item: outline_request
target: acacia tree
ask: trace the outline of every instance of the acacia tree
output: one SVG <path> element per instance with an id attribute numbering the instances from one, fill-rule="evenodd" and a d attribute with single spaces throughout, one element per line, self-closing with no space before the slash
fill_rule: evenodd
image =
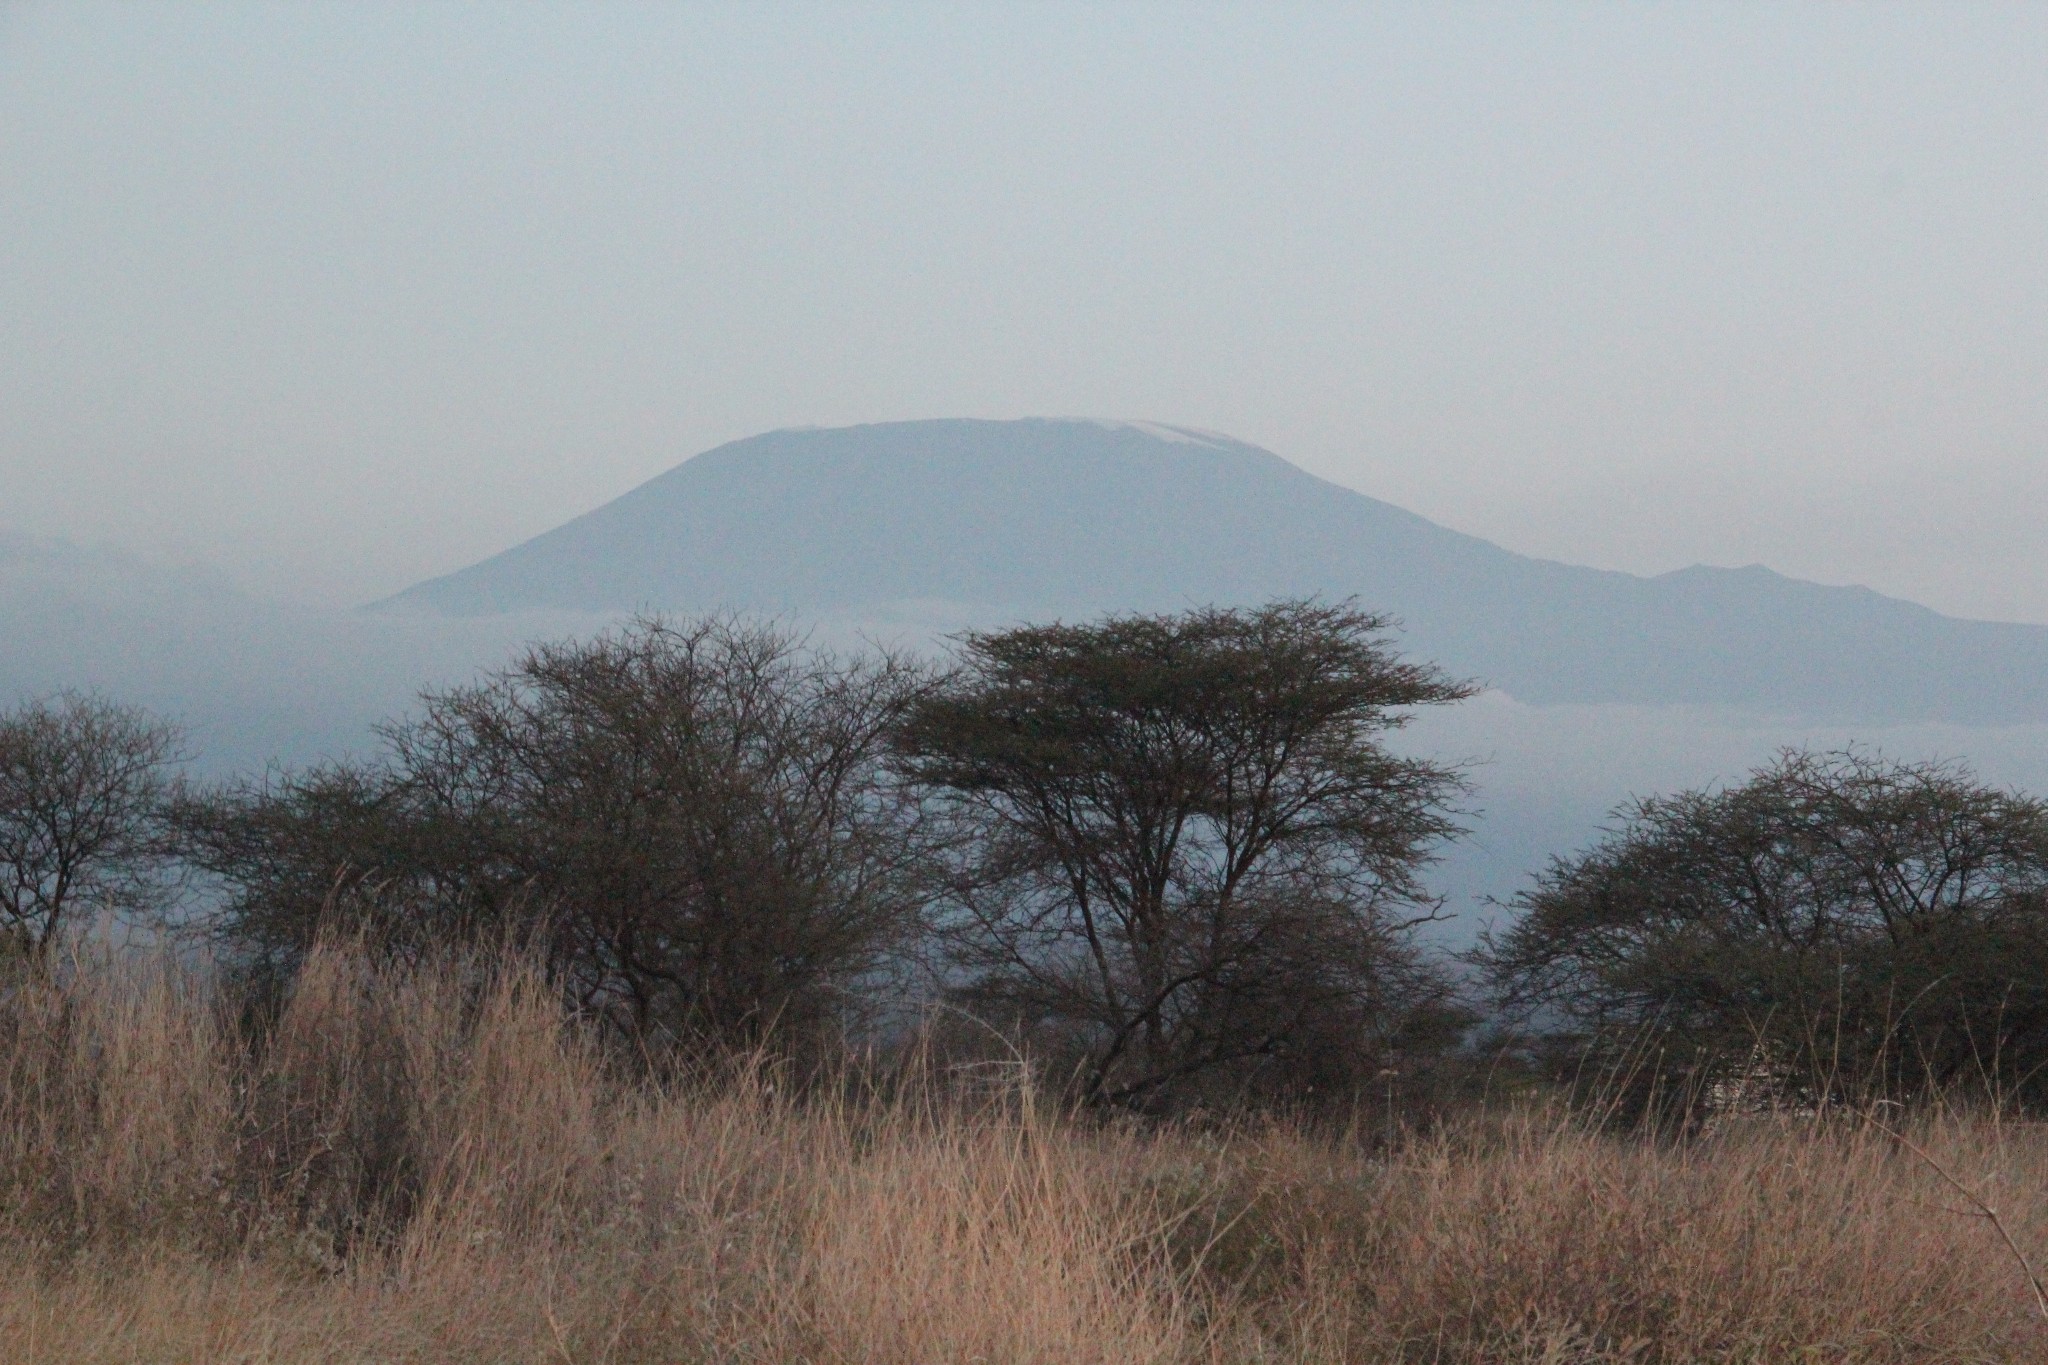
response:
<path id="1" fill-rule="evenodd" d="M 160 817 L 171 765 L 179 758 L 177 729 L 143 711 L 84 694 L 63 693 L 0 713 L 0 937 L 34 960 L 44 960 L 62 937 L 97 914 L 135 911 L 152 907 L 160 892 L 164 849 Z"/>
<path id="2" fill-rule="evenodd" d="M 243 956 L 285 969 L 339 911 L 400 952 L 481 934 L 519 937 L 542 949 L 577 1005 L 636 1038 L 740 1047 L 773 1032 L 787 1040 L 830 1022 L 858 982 L 905 942 L 918 910 L 918 806 L 889 773 L 887 739 L 926 676 L 916 665 L 882 654 L 839 661 L 780 630 L 723 618 L 680 624 L 649 620 L 588 642 L 534 647 L 517 664 L 478 683 L 428 695 L 417 718 L 386 729 L 388 756 L 377 767 L 333 768 L 220 794 L 187 810 L 190 855 L 233 888 L 223 930 Z"/>
<path id="3" fill-rule="evenodd" d="M 2048 804 L 1980 784 L 1960 764 L 1891 762 L 1864 752 L 1787 751 L 1735 787 L 1647 799 L 1617 813 L 1617 827 L 1585 854 L 1555 861 L 1513 905 L 1519 917 L 1479 952 L 1509 1005 L 1547 1010 L 1594 1050 L 1662 1056 L 1662 1067 L 1640 1069 L 1641 1081 L 1691 1079 L 1674 1092 L 1698 1095 L 1713 1078 L 1769 1060 L 1779 1082 L 1815 1096 L 1991 1080 L 2007 1092 L 2040 1093 L 2048 1056 Z"/>
<path id="4" fill-rule="evenodd" d="M 434 951 L 491 937 L 519 939 L 532 928 L 531 897 L 520 895 L 521 878 L 470 815 L 438 804 L 389 761 L 332 763 L 184 793 L 172 810 L 178 856 L 212 885 L 210 923 L 230 964 L 247 985 L 282 991 L 319 935 L 332 930 L 364 937 L 386 954 L 415 960 Z"/>
<path id="5" fill-rule="evenodd" d="M 1202 1079 L 1262 1066 L 1270 1079 L 1329 1073 L 1332 1048 L 1365 1049 L 1374 1027 L 1389 1035 L 1447 992 L 1409 945 L 1407 932 L 1437 908 L 1417 876 L 1435 844 L 1456 832 L 1449 804 L 1463 789 L 1454 770 L 1390 752 L 1382 741 L 1412 707 L 1458 701 L 1474 690 L 1429 666 L 1401 661 L 1384 639 L 1386 619 L 1343 606 L 1288 600 L 1256 609 L 1210 609 L 965 635 L 949 682 L 917 704 L 898 741 L 904 770 L 931 793 L 958 834 L 949 930 L 965 997 L 1024 1026 L 1049 1025 L 1080 1048 L 1082 1095 L 1096 1105 L 1158 1106 Z"/>

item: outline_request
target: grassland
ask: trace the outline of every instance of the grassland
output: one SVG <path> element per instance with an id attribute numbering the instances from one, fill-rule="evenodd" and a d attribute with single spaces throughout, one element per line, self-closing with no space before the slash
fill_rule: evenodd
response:
<path id="1" fill-rule="evenodd" d="M 1683 1142 L 1613 1134 L 1555 1108 L 1505 1106 L 1442 1124 L 1388 1148 L 1283 1124 L 1141 1129 L 1062 1116 L 1013 1071 L 932 1075 L 914 1084 L 791 1087 L 762 1065 L 710 1080 L 660 1082 L 610 1063 L 529 973 L 454 965 L 398 971 L 337 950 L 316 957 L 280 1017 L 256 1031 L 200 977 L 170 966 L 98 963 L 6 988 L 0 1012 L 0 1359 L 10 1362 L 789 1362 L 962 1363 L 1936 1361 L 2048 1360 L 2048 1330 L 2016 1253 L 2048 1246 L 2048 1132 L 1981 1114 L 1745 1120 Z"/>

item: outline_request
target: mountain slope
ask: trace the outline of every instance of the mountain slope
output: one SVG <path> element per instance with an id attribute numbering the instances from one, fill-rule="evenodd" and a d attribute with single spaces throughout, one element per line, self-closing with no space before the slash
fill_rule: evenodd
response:
<path id="1" fill-rule="evenodd" d="M 1826 588 L 1762 570 L 1695 568 L 1651 578 L 1524 557 L 1307 474 L 1269 452 L 1226 438 L 1149 425 L 1033 420 L 916 422 L 771 433 L 710 450 L 589 514 L 477 565 L 408 590 L 389 603 L 459 616 L 542 609 L 690 611 L 726 607 L 841 617 L 923 610 L 934 619 L 985 621 L 1314 594 L 1351 597 L 1403 619 L 1407 648 L 1533 702 L 1719 703 L 1845 718 L 2005 722 L 2048 718 L 2048 628 L 1957 620 L 1862 588 Z"/>

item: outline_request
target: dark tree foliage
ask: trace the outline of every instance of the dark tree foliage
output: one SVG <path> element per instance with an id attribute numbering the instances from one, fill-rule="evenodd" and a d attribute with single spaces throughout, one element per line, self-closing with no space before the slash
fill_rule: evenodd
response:
<path id="1" fill-rule="evenodd" d="M 161 896 L 165 845 L 161 818 L 172 765 L 179 757 L 179 735 L 173 726 L 138 709 L 86 695 L 65 693 L 0 713 L 0 947 L 41 961 L 70 933 L 100 916 L 153 909 Z"/>
<path id="2" fill-rule="evenodd" d="M 732 1046 L 808 1036 L 838 1019 L 851 991 L 906 942 L 919 902 L 919 810 L 886 765 L 888 737 L 927 679 L 918 668 L 883 654 L 840 661 L 779 630 L 720 619 L 679 626 L 651 620 L 588 643 L 534 648 L 515 666 L 476 685 L 426 695 L 419 717 L 386 730 L 387 758 L 375 767 L 334 767 L 223 791 L 185 808 L 188 856 L 228 886 L 222 933 L 246 963 L 287 972 L 319 933 L 352 926 L 400 953 L 481 935 L 517 939 L 541 949 L 577 1005 L 639 1040 Z"/>
<path id="3" fill-rule="evenodd" d="M 1619 827 L 1582 856 L 1557 860 L 1514 905 L 1519 918 L 1480 952 L 1509 1003 L 1546 1010 L 1612 1059 L 1628 1053 L 1642 1083 L 1679 1081 L 1672 1093 L 1697 1097 L 1730 1074 L 1768 1072 L 1770 1082 L 1807 1100 L 1988 1083 L 2004 1094 L 2042 1101 L 2048 1057 L 2048 809 L 2040 801 L 1982 786 L 1960 765 L 1889 762 L 1862 752 L 1787 752 L 1737 787 L 1650 799 L 1618 813 Z"/>
<path id="4" fill-rule="evenodd" d="M 914 710 L 899 742 L 906 774 L 929 791 L 959 838 L 948 925 L 963 996 L 985 1014 L 1064 1040 L 1077 1051 L 1083 1095 L 1090 1103 L 1155 1108 L 1223 1086 L 1297 1092 L 1383 1073 L 1396 1038 L 1456 1030 L 1448 987 L 1411 946 L 1409 931 L 1436 908 L 1418 876 L 1434 845 L 1456 831 L 1448 804 L 1463 790 L 1454 771 L 1389 752 L 1381 739 L 1412 707 L 1460 700 L 1473 690 L 1425 665 L 1402 662 L 1384 640 L 1385 620 L 1344 606 L 1285 601 L 1254 610 L 1198 610 L 1171 616 L 1115 616 L 1090 625 L 1030 627 L 963 637 L 957 672 Z"/>
<path id="5" fill-rule="evenodd" d="M 320 933 L 335 931 L 364 936 L 388 953 L 409 958 L 493 936 L 521 939 L 541 921 L 525 875 L 506 855 L 507 830 L 495 821 L 485 826 L 470 813 L 440 803 L 397 765 L 388 764 L 331 764 L 185 795 L 173 813 L 180 853 L 187 863 L 218 881 L 226 899 L 211 919 L 231 962 L 244 974 L 283 986 Z"/>

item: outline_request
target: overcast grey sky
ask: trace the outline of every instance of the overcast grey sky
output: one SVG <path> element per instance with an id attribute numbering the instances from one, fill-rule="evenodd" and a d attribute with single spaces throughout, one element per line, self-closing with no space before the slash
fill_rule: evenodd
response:
<path id="1" fill-rule="evenodd" d="M 1317 473 L 1522 551 L 1639 571 L 1756 561 L 1824 582 L 1862 582 L 1958 613 L 2048 622 L 2048 6 L 1151 7 L 16 5 L 0 7 L 0 527 L 212 563 L 283 596 L 365 601 L 543 530 L 716 443 L 778 426 L 956 415 L 1131 416 L 1217 429 L 1266 445 Z"/>

